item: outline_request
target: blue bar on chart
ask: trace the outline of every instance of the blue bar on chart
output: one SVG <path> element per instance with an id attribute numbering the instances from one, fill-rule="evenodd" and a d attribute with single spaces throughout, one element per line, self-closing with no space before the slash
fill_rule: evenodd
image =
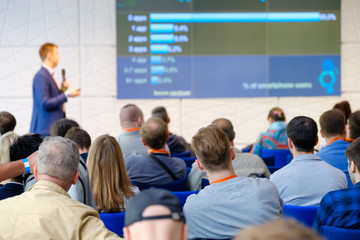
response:
<path id="1" fill-rule="evenodd" d="M 259 13 L 253 12 L 255 13 L 150 13 L 150 22 L 161 23 L 171 22 L 180 23 L 196 23 L 221 22 L 320 22 L 320 12 L 279 12 L 263 13 Z"/>
<path id="2" fill-rule="evenodd" d="M 174 24 L 150 24 L 150 33 L 174 33 Z"/>
<path id="3" fill-rule="evenodd" d="M 159 84 L 159 77 L 157 76 L 151 76 L 151 83 L 152 85 L 156 85 Z"/>
<path id="4" fill-rule="evenodd" d="M 150 43 L 166 43 L 170 44 L 175 42 L 175 38 L 174 34 L 150 34 Z"/>
<path id="5" fill-rule="evenodd" d="M 153 54 L 168 54 L 169 50 L 169 45 L 165 44 L 154 44 L 150 45 L 150 53 Z"/>
<path id="6" fill-rule="evenodd" d="M 156 56 L 158 55 L 154 56 L 151 56 L 151 64 L 161 64 L 162 62 L 162 56 Z"/>
<path id="7" fill-rule="evenodd" d="M 151 66 L 151 74 L 164 74 L 165 72 L 165 67 L 161 65 L 159 66 Z"/>

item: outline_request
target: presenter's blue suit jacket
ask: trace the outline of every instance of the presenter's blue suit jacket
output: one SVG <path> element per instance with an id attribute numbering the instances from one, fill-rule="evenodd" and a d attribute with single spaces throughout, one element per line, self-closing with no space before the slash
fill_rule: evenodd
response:
<path id="1" fill-rule="evenodd" d="M 58 88 L 51 75 L 47 69 L 43 67 L 34 75 L 33 86 L 33 109 L 31 125 L 30 130 L 31 133 L 38 133 L 42 135 L 49 135 L 52 124 L 58 120 L 64 118 L 64 114 L 62 105 L 67 101 L 67 97 Z"/>

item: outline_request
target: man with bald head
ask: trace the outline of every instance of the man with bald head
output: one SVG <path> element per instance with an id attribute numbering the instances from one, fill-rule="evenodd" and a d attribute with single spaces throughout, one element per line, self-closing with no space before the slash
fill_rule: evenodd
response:
<path id="1" fill-rule="evenodd" d="M 233 167 L 237 176 L 250 177 L 263 177 L 270 178 L 270 173 L 267 167 L 264 162 L 259 156 L 252 154 L 248 153 L 244 153 L 240 150 L 234 147 L 234 143 L 235 133 L 231 121 L 225 118 L 220 118 L 213 121 L 212 124 L 224 131 L 229 139 L 231 152 L 232 162 Z M 207 178 L 205 170 L 200 170 L 195 161 L 192 166 L 191 171 L 188 178 L 188 185 L 191 191 L 200 190 L 201 186 L 202 178 Z"/>
<path id="2" fill-rule="evenodd" d="M 122 131 L 117 139 L 119 143 L 123 153 L 124 159 L 134 153 L 147 154 L 147 150 L 141 140 L 140 133 L 140 128 L 144 122 L 144 117 L 143 113 L 139 107 L 134 104 L 127 104 L 121 109 L 120 114 L 120 123 Z"/>
<path id="3" fill-rule="evenodd" d="M 146 154 L 135 153 L 125 158 L 125 164 L 129 176 L 132 181 L 154 185 L 160 185 L 167 184 L 185 177 L 186 173 L 186 165 L 183 160 L 175 157 L 170 157 L 169 153 L 166 149 L 166 143 L 168 136 L 168 131 L 167 124 L 161 119 L 152 117 L 141 127 L 140 131 L 141 139 L 147 150 Z"/>

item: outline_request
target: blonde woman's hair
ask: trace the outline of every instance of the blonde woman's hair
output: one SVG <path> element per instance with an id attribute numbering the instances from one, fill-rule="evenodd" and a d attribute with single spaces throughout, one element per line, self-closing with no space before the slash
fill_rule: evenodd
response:
<path id="1" fill-rule="evenodd" d="M 124 211 L 124 197 L 129 198 L 135 195 L 131 188 L 132 186 L 126 170 L 122 152 L 120 146 L 114 137 L 107 135 L 102 135 L 97 138 L 91 146 L 88 156 L 87 164 L 89 175 L 98 212 L 119 212 Z"/>
<path id="2" fill-rule="evenodd" d="M 18 135 L 11 131 L 12 132 L 8 132 L 3 135 L 1 135 L 0 140 L 0 163 L 5 163 L 10 162 L 10 152 L 9 150 L 11 145 L 17 140 L 18 136 Z"/>

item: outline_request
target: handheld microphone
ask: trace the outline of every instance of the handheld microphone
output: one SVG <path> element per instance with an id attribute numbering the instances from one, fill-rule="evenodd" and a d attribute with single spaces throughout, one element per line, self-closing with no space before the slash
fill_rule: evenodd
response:
<path id="1" fill-rule="evenodd" d="M 62 92 L 65 92 L 66 91 L 66 87 L 65 89 L 63 82 L 64 83 L 66 78 L 65 77 L 65 69 L 63 69 L 61 70 L 62 78 L 62 90 L 61 88 Z"/>

